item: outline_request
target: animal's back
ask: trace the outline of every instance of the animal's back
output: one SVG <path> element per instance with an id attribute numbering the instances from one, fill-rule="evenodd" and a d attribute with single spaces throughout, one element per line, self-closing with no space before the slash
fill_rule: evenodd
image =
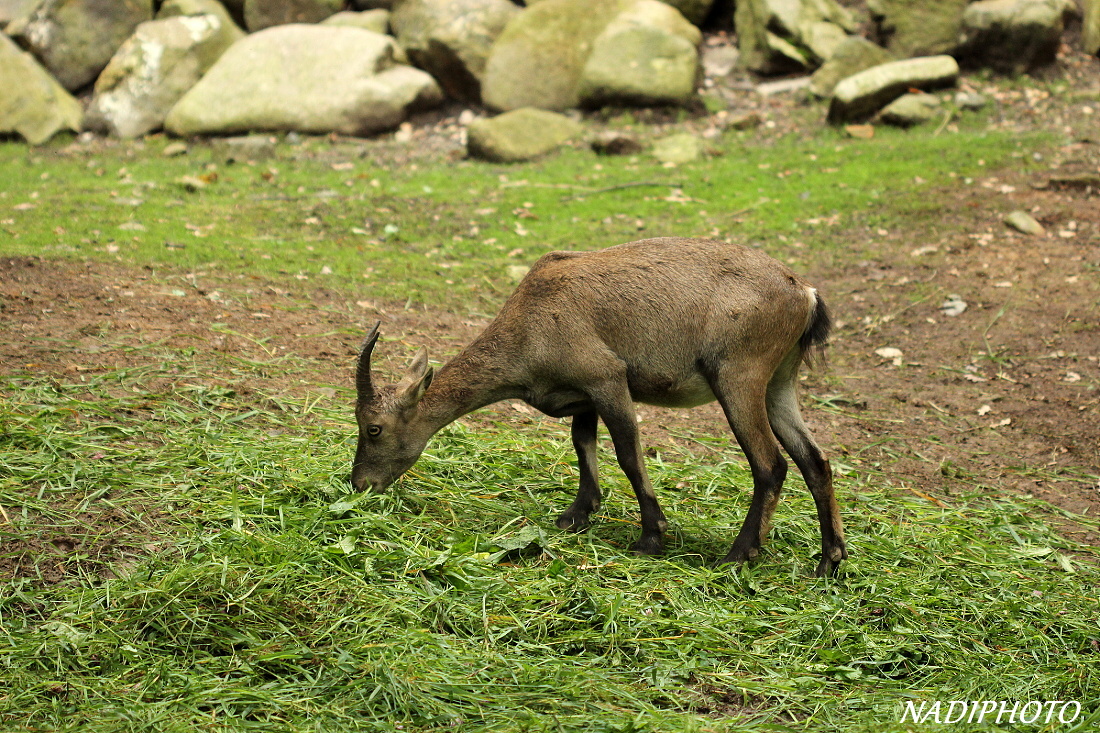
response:
<path id="1" fill-rule="evenodd" d="M 771 372 L 795 345 L 809 322 L 813 306 L 813 290 L 787 268 L 761 252 L 737 244 L 701 239 L 663 238 L 633 242 L 593 252 L 553 252 L 538 260 L 507 302 L 494 325 L 507 333 L 522 334 L 524 361 L 535 372 L 566 380 L 590 376 L 604 357 L 623 364 L 635 400 L 672 406 L 689 406 L 713 399 L 706 384 L 718 364 L 745 363 Z"/>

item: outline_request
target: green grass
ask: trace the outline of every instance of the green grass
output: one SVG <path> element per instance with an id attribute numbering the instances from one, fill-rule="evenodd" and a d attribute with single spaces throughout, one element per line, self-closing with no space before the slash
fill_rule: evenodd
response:
<path id="1" fill-rule="evenodd" d="M 624 480 L 607 464 L 605 517 L 581 536 L 556 531 L 552 520 L 571 498 L 577 474 L 565 426 L 546 420 L 538 431 L 474 430 L 459 422 L 437 437 L 412 474 L 384 496 L 344 494 L 354 428 L 340 403 L 283 401 L 280 411 L 207 381 L 187 367 L 105 373 L 66 383 L 30 376 L 7 378 L 0 403 L 0 504 L 6 511 L 0 542 L 39 542 L 0 594 L 0 726 L 9 730 L 442 730 L 896 730 L 906 700 L 1078 700 L 1095 726 L 1099 687 L 1098 568 L 1071 560 L 1072 548 L 1043 524 L 1035 501 L 962 496 L 942 505 L 855 474 L 839 480 L 853 557 L 838 580 L 809 578 L 818 541 L 811 500 L 793 480 L 762 558 L 740 571 L 716 570 L 746 508 L 750 477 L 729 441 L 712 439 L 723 457 L 704 462 L 663 454 L 649 464 L 673 527 L 666 558 L 634 558 L 625 551 L 636 532 L 636 505 Z M 77 546 L 67 556 L 48 551 L 61 538 Z M 59 583 L 46 578 L 63 566 Z"/>
<path id="2" fill-rule="evenodd" d="M 819 539 L 811 499 L 793 477 L 762 558 L 739 571 L 715 570 L 746 511 L 751 479 L 729 437 L 699 437 L 719 451 L 711 459 L 666 452 L 647 461 L 672 526 L 665 558 L 634 558 L 625 551 L 636 535 L 636 502 L 605 448 L 605 507 L 591 531 L 571 536 L 552 527 L 575 487 L 576 469 L 565 426 L 545 419 L 532 428 L 452 426 L 439 435 L 417 466 L 385 496 L 346 494 L 354 432 L 346 393 L 305 399 L 267 392 L 267 377 L 301 376 L 306 364 L 287 358 L 261 363 L 147 346 L 142 367 L 56 378 L 8 373 L 0 386 L 0 657 L 0 729 L 108 731 L 502 730 L 556 731 L 913 730 L 899 722 L 907 700 L 1080 700 L 1085 712 L 1074 725 L 1028 729 L 1094 730 L 1100 701 L 1097 570 L 1045 524 L 1040 502 L 978 494 L 930 500 L 865 469 L 835 465 L 853 555 L 838 580 L 811 579 Z M 61 142 L 38 150 L 0 142 L 0 253 L 115 261 L 177 272 L 201 268 L 268 278 L 305 278 L 366 297 L 409 300 L 488 314 L 510 288 L 508 269 L 555 248 L 594 248 L 645 236 L 677 234 L 756 237 L 782 258 L 859 259 L 861 245 L 847 236 L 868 227 L 926 232 L 945 225 L 954 187 L 1022 162 L 1021 145 L 1050 145 L 1046 136 L 1021 140 L 965 126 L 960 134 L 881 132 L 873 141 L 853 141 L 830 129 L 807 138 L 730 133 L 712 158 L 671 170 L 646 159 L 606 159 L 575 149 L 534 165 L 498 166 L 465 161 L 400 165 L 374 162 L 374 143 L 280 140 L 271 158 L 230 163 L 217 145 L 196 143 L 186 157 L 162 157 L 163 139 L 129 145 Z M 249 394 L 235 394 L 229 379 L 249 380 Z"/>
<path id="3" fill-rule="evenodd" d="M 944 135 L 883 131 L 872 141 L 851 140 L 830 129 L 809 138 L 763 138 L 739 132 L 715 142 L 716 156 L 670 170 L 647 156 L 627 159 L 599 157 L 587 150 L 571 149 L 538 164 L 509 166 L 462 160 L 386 167 L 372 161 L 375 147 L 317 139 L 275 145 L 271 157 L 228 163 L 224 146 L 196 143 L 188 156 L 163 158 L 164 140 L 155 138 L 138 148 L 72 145 L 40 149 L 0 142 L 0 163 L 6 186 L 0 194 L 0 226 L 10 237 L 3 252 L 105 258 L 176 268 L 218 268 L 267 276 L 309 278 L 377 297 L 438 304 L 497 304 L 510 287 L 507 270 L 553 249 L 591 249 L 649 236 L 739 236 L 765 241 L 774 254 L 804 254 L 803 246 L 849 253 L 853 243 L 836 240 L 837 229 L 904 226 L 908 217 L 939 217 L 954 204 L 941 189 L 963 178 L 981 176 L 998 166 L 1026 164 L 1020 151 L 1050 141 L 1045 137 L 1012 138 L 976 130 Z"/>

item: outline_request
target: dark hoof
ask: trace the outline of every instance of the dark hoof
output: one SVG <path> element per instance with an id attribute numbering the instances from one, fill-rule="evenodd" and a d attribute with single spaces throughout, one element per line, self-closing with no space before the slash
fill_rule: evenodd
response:
<path id="1" fill-rule="evenodd" d="M 821 559 L 814 574 L 818 577 L 828 577 L 835 576 L 842 561 L 848 557 L 846 548 L 843 544 L 828 550 L 823 550 Z"/>
<path id="2" fill-rule="evenodd" d="M 732 564 L 740 565 L 758 556 L 760 551 L 758 547 L 740 547 L 736 542 L 727 555 L 716 564 L 720 566 Z"/>
<path id="3" fill-rule="evenodd" d="M 637 555 L 650 556 L 664 554 L 663 539 L 659 536 L 643 536 L 631 546 L 631 552 Z"/>
<path id="4" fill-rule="evenodd" d="M 580 532 L 586 529 L 590 526 L 590 522 L 588 513 L 578 511 L 570 509 L 559 516 L 555 522 L 556 527 L 562 530 L 574 532 Z"/>

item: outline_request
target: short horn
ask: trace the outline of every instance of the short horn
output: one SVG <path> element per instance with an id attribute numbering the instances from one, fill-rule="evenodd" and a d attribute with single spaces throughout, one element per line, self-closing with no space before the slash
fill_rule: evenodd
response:
<path id="1" fill-rule="evenodd" d="M 371 378 L 371 354 L 379 336 L 380 320 L 372 328 L 364 341 L 359 353 L 356 371 L 356 386 L 357 396 L 361 399 L 366 399 L 373 395 L 374 391 Z"/>

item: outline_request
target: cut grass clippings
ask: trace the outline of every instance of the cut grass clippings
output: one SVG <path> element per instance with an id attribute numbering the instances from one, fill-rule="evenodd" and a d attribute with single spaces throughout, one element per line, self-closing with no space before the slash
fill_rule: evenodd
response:
<path id="1" fill-rule="evenodd" d="M 660 454 L 648 463 L 672 526 L 665 558 L 635 558 L 626 551 L 636 532 L 636 505 L 624 479 L 605 465 L 606 506 L 590 531 L 576 536 L 556 530 L 552 520 L 570 501 L 577 475 L 566 426 L 547 420 L 537 430 L 477 429 L 458 422 L 438 436 L 414 470 L 387 495 L 346 494 L 354 427 L 341 403 L 247 400 L 195 374 L 150 370 L 83 375 L 67 384 L 29 375 L 7 378 L 0 399 L 0 490 L 3 591 L 0 595 L 0 726 L 10 730 L 398 730 L 898 730 L 905 700 L 1078 700 L 1086 711 L 1070 730 L 1087 730 L 1096 720 L 1100 640 L 1096 619 L 1100 573 L 1041 522 L 1037 502 L 973 496 L 935 502 L 848 474 L 838 482 L 853 555 L 839 579 L 809 578 L 819 540 L 811 499 L 793 479 L 761 558 L 742 570 L 716 569 L 746 510 L 751 478 L 730 441 L 713 463 Z M 110 538 L 96 533 L 106 517 L 116 529 Z"/>

